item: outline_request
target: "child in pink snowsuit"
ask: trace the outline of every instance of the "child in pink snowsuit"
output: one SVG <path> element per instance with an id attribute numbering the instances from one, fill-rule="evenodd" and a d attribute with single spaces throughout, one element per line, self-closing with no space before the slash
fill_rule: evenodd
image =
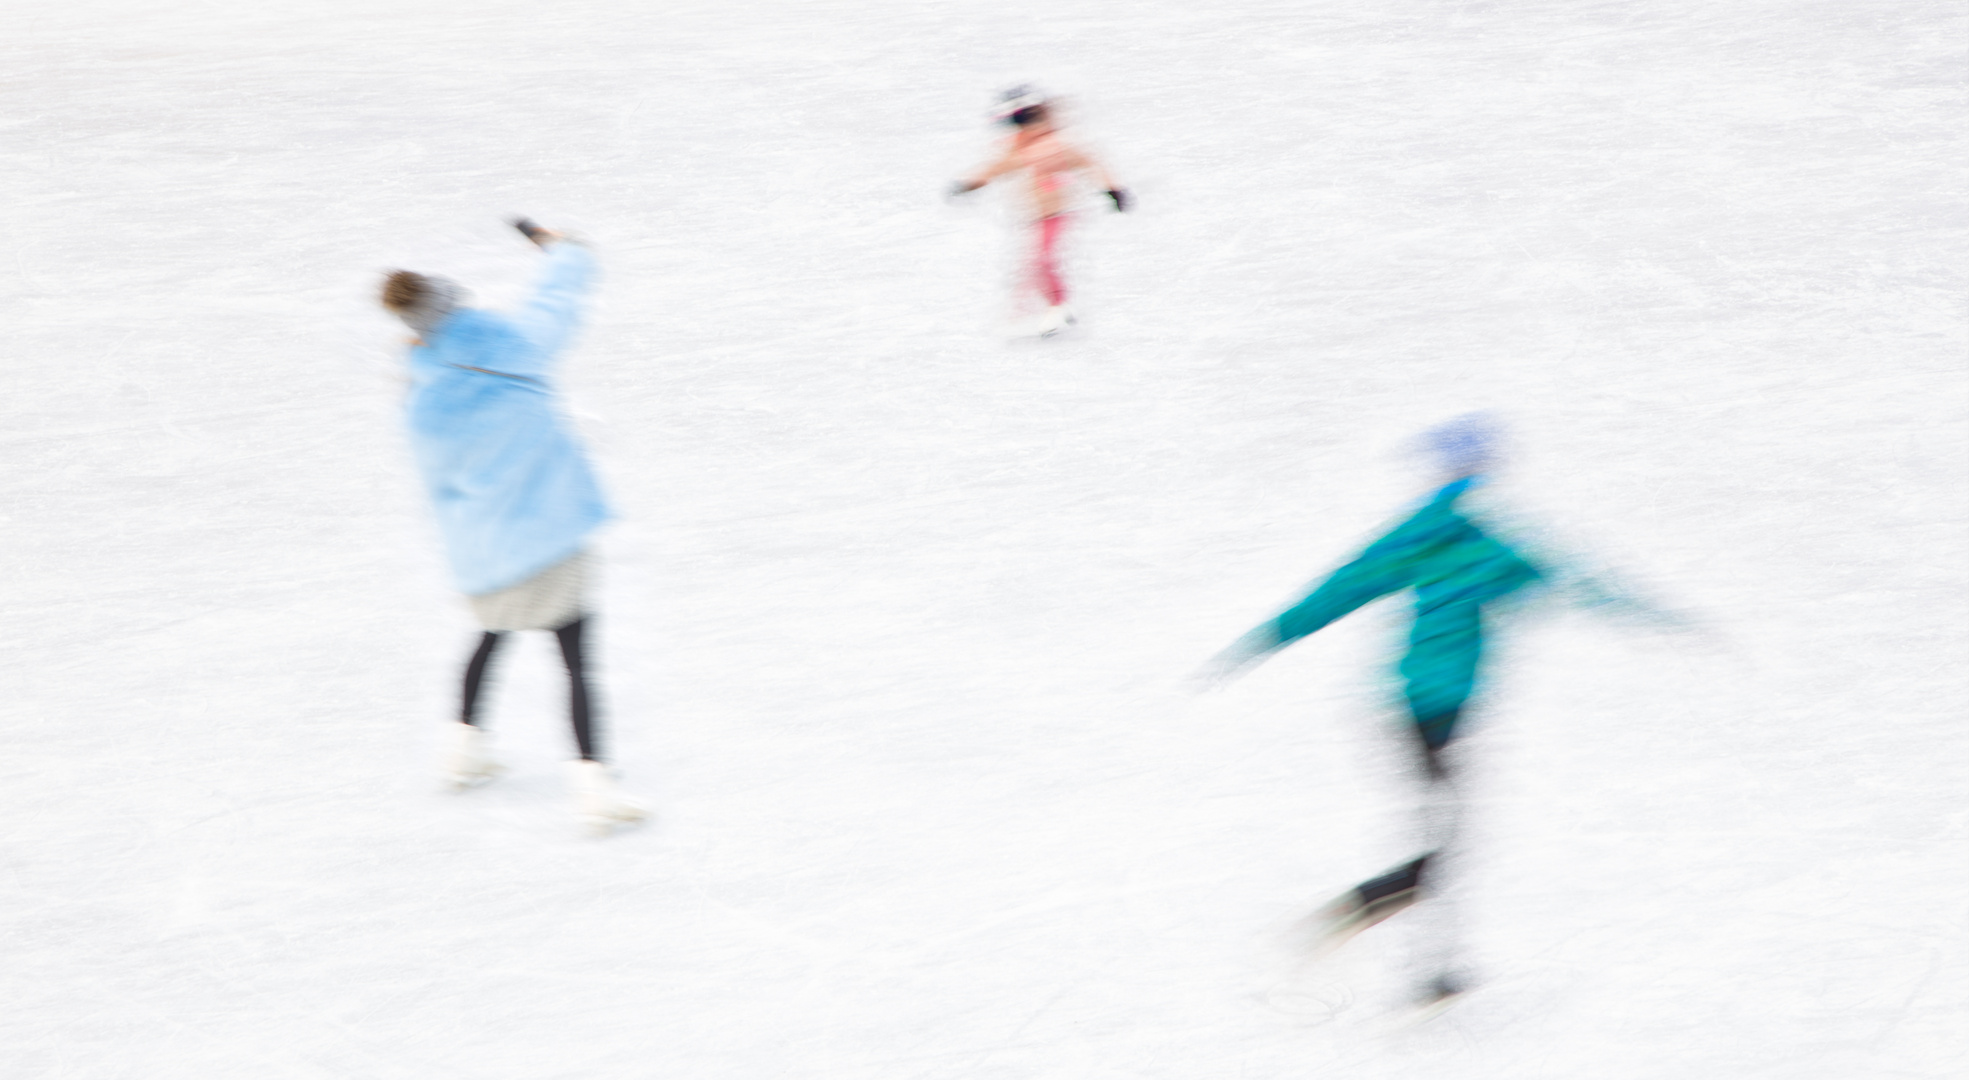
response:
<path id="1" fill-rule="evenodd" d="M 1126 211 L 1129 198 L 1100 163 L 1059 136 L 1047 100 L 1025 87 L 1006 93 L 999 110 L 999 119 L 1015 130 L 999 157 L 970 177 L 953 186 L 953 194 L 966 194 L 1004 176 L 1020 175 L 1025 178 L 1024 189 L 1033 219 L 1033 244 L 1028 273 L 1032 289 L 1046 302 L 1046 312 L 1039 329 L 1043 336 L 1059 332 L 1074 321 L 1066 305 L 1067 291 L 1058 267 L 1059 241 L 1069 215 L 1079 173 L 1089 173 L 1119 211 Z"/>

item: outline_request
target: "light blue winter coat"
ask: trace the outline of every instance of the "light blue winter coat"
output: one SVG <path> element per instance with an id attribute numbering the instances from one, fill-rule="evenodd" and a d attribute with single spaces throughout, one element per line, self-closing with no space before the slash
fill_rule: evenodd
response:
<path id="1" fill-rule="evenodd" d="M 447 315 L 409 354 L 413 389 L 406 412 L 413 448 L 438 519 L 457 586 L 468 595 L 482 595 L 515 585 L 579 551 L 609 513 L 589 464 L 557 414 L 550 376 L 558 352 L 576 325 L 584 293 L 593 273 L 593 255 L 577 244 L 561 242 L 549 249 L 547 265 L 532 300 L 510 316 L 462 307 Z"/>

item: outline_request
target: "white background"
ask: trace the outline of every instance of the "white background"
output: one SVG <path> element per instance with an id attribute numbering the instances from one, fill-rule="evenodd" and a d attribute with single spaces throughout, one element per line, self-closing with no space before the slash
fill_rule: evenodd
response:
<path id="1" fill-rule="evenodd" d="M 1960 6 L 1922 2 L 1128 3 L 85 3 L 20 3 L 0 44 L 0 308 L 6 319 L 0 825 L 0 1073 L 42 1078 L 1359 1078 L 1952 1077 L 1969 1067 L 1963 647 L 1965 454 Z M 402 330 L 372 304 L 379 273 L 397 265 L 455 275 L 494 305 L 519 298 L 538 258 L 500 220 L 515 211 L 585 232 L 606 270 L 564 387 L 622 518 L 606 536 L 598 634 L 612 753 L 655 825 L 599 843 L 578 835 L 562 791 L 563 689 L 543 634 L 506 656 L 491 721 L 511 778 L 460 798 L 435 791 L 435 749 L 474 630 L 450 589 L 400 428 Z M 1677 638 L 1554 610 L 1509 639 L 1466 747 L 1475 798 L 1466 899 L 1483 990 L 1433 1025 L 1388 1035 L 1377 1020 L 1406 992 L 1395 923 L 1308 968 L 1296 921 L 1341 888 L 1406 856 L 1410 781 L 1384 675 L 1402 613 L 1387 604 L 1302 643 L 1219 696 L 1191 696 L 1182 677 L 1386 524 L 1427 480 L 1403 448 L 1427 424 L 1485 407 L 1512 424 L 1515 458 L 1499 492 L 1708 627 Z M 1068 240 L 1082 331 L 1057 342 L 1008 341 L 1002 327 L 1017 238 L 1007 200 L 937 197 L 989 151 L 992 94 L 1027 79 L 1067 95 L 1070 119 L 1140 198 L 1136 214 L 1084 214 Z"/>

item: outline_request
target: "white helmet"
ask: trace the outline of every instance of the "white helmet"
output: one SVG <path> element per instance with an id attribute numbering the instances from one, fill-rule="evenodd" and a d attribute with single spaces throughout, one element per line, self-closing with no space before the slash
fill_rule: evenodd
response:
<path id="1" fill-rule="evenodd" d="M 1048 103 L 1047 97 L 1035 88 L 1028 85 L 1021 85 L 1008 90 L 1001 94 L 992 114 L 992 119 L 997 122 L 1018 125 L 1031 123 L 1041 118 Z"/>

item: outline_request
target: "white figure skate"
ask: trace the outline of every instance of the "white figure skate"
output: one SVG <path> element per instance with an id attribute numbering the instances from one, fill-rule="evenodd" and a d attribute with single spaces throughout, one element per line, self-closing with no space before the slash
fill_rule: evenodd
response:
<path id="1" fill-rule="evenodd" d="M 489 757 L 485 744 L 484 733 L 476 726 L 459 722 L 449 724 L 448 743 L 443 769 L 444 781 L 449 790 L 462 791 L 487 783 L 505 771 L 504 767 Z"/>
<path id="2" fill-rule="evenodd" d="M 624 795 L 618 790 L 605 765 L 597 761 L 580 760 L 569 763 L 569 773 L 575 797 L 577 815 L 584 828 L 593 836 L 607 836 L 619 826 L 633 825 L 645 819 L 647 812 L 642 805 Z"/>

